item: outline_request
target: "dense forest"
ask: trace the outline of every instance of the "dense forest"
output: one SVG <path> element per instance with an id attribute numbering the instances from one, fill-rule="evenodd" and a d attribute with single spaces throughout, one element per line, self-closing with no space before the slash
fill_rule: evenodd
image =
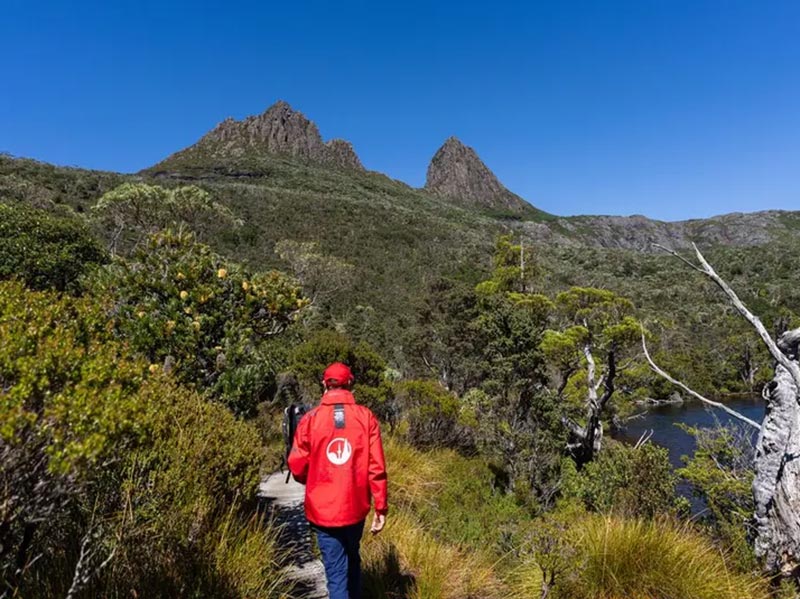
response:
<path id="1" fill-rule="evenodd" d="M 385 534 L 365 540 L 363 552 L 368 596 L 428 599 L 512 597 L 689 599 L 795 597 L 794 580 L 764 568 L 753 546 L 753 449 L 749 437 L 736 427 L 691 430 L 698 449 L 675 472 L 664 449 L 646 441 L 628 446 L 609 437 L 648 402 L 666 400 L 681 391 L 653 372 L 641 352 L 644 337 L 657 364 L 698 392 L 724 402 L 730 394 L 757 393 L 773 378 L 773 360 L 755 332 L 714 284 L 650 243 L 638 249 L 591 244 L 593 221 L 557 219 L 535 210 L 520 213 L 465 206 L 378 174 L 324 166 L 284 156 L 249 155 L 228 162 L 211 153 L 183 152 L 137 175 L 94 172 L 0 156 L 0 461 L 0 562 L 4 585 L 0 597 L 292 597 L 284 569 L 285 551 L 255 495 L 258 481 L 281 461 L 280 413 L 291 399 L 316 402 L 322 368 L 334 359 L 350 363 L 357 380 L 355 396 L 380 416 L 386 440 L 392 510 Z M 786 213 L 767 244 L 701 243 L 704 255 L 775 337 L 800 324 L 796 214 Z M 706 508 L 693 518 L 678 482 L 686 484 Z M 536 234 L 547 226 L 561 237 Z"/>

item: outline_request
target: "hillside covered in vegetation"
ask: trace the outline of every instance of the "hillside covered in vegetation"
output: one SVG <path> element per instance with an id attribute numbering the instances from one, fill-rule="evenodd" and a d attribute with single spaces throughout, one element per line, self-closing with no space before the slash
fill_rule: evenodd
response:
<path id="1" fill-rule="evenodd" d="M 775 335 L 800 324 L 800 266 L 794 257 L 800 234 L 800 213 L 768 212 L 670 224 L 639 217 L 560 217 L 540 211 L 503 187 L 474 151 L 451 138 L 435 156 L 423 190 L 366 170 L 347 141 L 323 141 L 315 125 L 283 102 L 259 116 L 222 122 L 195 144 L 136 174 L 103 173 L 0 156 L 0 461 L 0 557 L 4 584 L 0 597 L 290 597 L 277 538 L 255 501 L 256 482 L 279 463 L 278 422 L 288 401 L 316 402 L 319 373 L 331 360 L 347 361 L 357 374 L 356 396 L 380 417 L 386 438 L 393 509 L 385 535 L 364 541 L 366 583 L 371 597 L 459 598 L 516 597 L 696 599 L 791 596 L 761 573 L 750 539 L 752 457 L 737 430 L 694 430 L 699 449 L 676 474 L 664 450 L 646 442 L 632 448 L 607 438 L 643 401 L 668 399 L 676 390 L 650 370 L 640 351 L 643 335 L 659 365 L 707 396 L 758 392 L 772 376 L 772 359 L 717 289 L 655 245 L 683 251 L 694 242 Z M 675 486 L 685 481 L 709 509 L 694 521 Z"/>

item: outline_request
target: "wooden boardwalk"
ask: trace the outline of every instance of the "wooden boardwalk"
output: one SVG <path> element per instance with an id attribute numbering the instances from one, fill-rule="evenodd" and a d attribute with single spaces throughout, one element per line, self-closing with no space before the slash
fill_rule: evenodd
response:
<path id="1" fill-rule="evenodd" d="M 289 552 L 289 562 L 287 566 L 291 579 L 297 584 L 292 596 L 300 599 L 324 599 L 328 598 L 323 563 L 312 554 L 311 532 L 305 517 L 303 507 L 305 487 L 292 479 L 286 484 L 286 474 L 278 472 L 264 478 L 259 487 L 259 496 L 273 513 L 276 521 L 280 527 L 279 539 L 282 547 L 287 548 Z"/>

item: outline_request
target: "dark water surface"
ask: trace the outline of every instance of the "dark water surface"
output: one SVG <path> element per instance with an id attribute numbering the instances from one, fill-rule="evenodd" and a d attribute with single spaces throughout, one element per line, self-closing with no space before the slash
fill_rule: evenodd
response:
<path id="1" fill-rule="evenodd" d="M 682 466 L 681 456 L 690 456 L 694 450 L 694 438 L 675 424 L 680 423 L 696 427 L 713 427 L 717 422 L 724 425 L 731 423 L 742 423 L 722 411 L 695 400 L 680 403 L 646 407 L 647 412 L 639 417 L 626 421 L 626 431 L 613 435 L 616 439 L 635 443 L 645 431 L 653 430 L 651 442 L 667 448 L 674 467 Z M 761 422 L 764 416 L 764 402 L 761 396 L 728 398 L 720 401 L 728 407 L 757 422 Z"/>

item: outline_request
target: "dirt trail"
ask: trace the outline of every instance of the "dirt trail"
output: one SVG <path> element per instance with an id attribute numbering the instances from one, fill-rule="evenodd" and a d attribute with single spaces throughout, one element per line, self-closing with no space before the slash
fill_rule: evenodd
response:
<path id="1" fill-rule="evenodd" d="M 328 595 L 326 590 L 324 569 L 321 561 L 312 554 L 311 546 L 311 532 L 303 512 L 304 487 L 292 479 L 286 484 L 286 474 L 274 473 L 263 479 L 259 487 L 259 495 L 273 512 L 281 530 L 279 537 L 281 546 L 289 548 L 290 560 L 289 568 L 291 578 L 298 584 L 294 596 L 306 599 L 326 599 Z"/>

